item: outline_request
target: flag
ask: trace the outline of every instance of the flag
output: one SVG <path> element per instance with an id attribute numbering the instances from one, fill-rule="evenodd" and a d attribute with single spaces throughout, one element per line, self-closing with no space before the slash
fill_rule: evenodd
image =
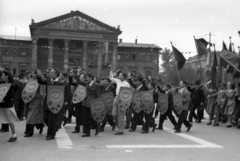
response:
<path id="1" fill-rule="evenodd" d="M 231 53 L 232 51 L 232 44 L 230 39 L 229 50 Z"/>
<path id="2" fill-rule="evenodd" d="M 200 57 L 207 54 L 208 53 L 207 46 L 209 44 L 205 39 L 201 38 L 199 39 L 195 39 L 195 43 L 197 50 L 198 56 Z"/>
<path id="3" fill-rule="evenodd" d="M 183 68 L 184 65 L 186 61 L 185 57 L 183 56 L 181 52 L 172 45 L 173 53 L 174 58 L 177 63 L 177 67 L 179 71 L 181 68 Z"/>
<path id="4" fill-rule="evenodd" d="M 221 50 L 228 50 L 224 41 L 223 42 L 223 49 Z"/>
<path id="5" fill-rule="evenodd" d="M 218 63 L 217 58 L 217 54 L 215 50 L 215 46 L 214 49 L 214 55 L 212 69 L 211 76 L 212 88 L 215 89 L 217 88 L 217 69 Z"/>

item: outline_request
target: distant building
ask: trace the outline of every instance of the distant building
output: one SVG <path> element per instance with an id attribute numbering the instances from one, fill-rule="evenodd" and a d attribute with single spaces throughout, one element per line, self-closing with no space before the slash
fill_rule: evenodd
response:
<path id="1" fill-rule="evenodd" d="M 158 73 L 159 56 L 161 48 L 153 44 L 124 43 L 123 41 L 118 42 L 118 37 L 122 32 L 119 26 L 116 28 L 103 23 L 79 11 L 71 11 L 70 13 L 37 23 L 33 19 L 31 25 L 29 26 L 31 35 L 31 37 L 22 37 L 0 36 L 0 65 L 1 65 L 18 74 L 25 71 L 30 71 L 39 67 L 44 73 L 46 69 L 54 67 L 67 72 L 72 66 L 81 66 L 86 70 L 91 72 L 98 77 L 107 76 L 109 63 L 114 70 L 120 69 L 125 72 L 129 71 L 141 73 L 147 76 L 149 75 L 156 76 Z"/>

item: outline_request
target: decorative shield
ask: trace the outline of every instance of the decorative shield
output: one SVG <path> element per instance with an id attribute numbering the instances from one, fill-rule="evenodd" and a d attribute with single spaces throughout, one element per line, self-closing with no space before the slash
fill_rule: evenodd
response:
<path id="1" fill-rule="evenodd" d="M 145 113 L 150 114 L 154 109 L 153 93 L 152 91 L 146 91 L 142 93 L 141 100 L 142 104 L 142 108 Z"/>
<path id="2" fill-rule="evenodd" d="M 173 101 L 174 105 L 174 109 L 179 115 L 181 113 L 183 108 L 182 101 L 182 97 L 180 93 L 173 93 Z"/>
<path id="3" fill-rule="evenodd" d="M 47 90 L 48 95 L 47 100 L 48 107 L 52 113 L 53 112 L 55 114 L 59 112 L 63 106 L 64 100 L 64 86 L 50 85 L 48 87 L 48 92 Z"/>
<path id="4" fill-rule="evenodd" d="M 159 110 L 161 115 L 165 114 L 168 109 L 168 94 L 165 94 L 159 93 L 158 104 L 158 110 Z"/>
<path id="5" fill-rule="evenodd" d="M 86 96 L 86 87 L 82 86 L 83 85 L 78 85 L 78 86 L 73 95 L 72 103 L 73 102 L 75 104 L 81 102 Z"/>
<path id="6" fill-rule="evenodd" d="M 0 103 L 1 103 L 9 90 L 11 86 L 11 84 L 9 83 L 3 83 L 5 84 L 0 84 Z"/>
<path id="7" fill-rule="evenodd" d="M 121 87 L 120 90 L 119 97 L 118 101 L 119 107 L 122 111 L 126 110 L 130 105 L 132 101 L 133 97 L 133 93 L 134 89 L 132 88 L 125 87 Z"/>
<path id="8" fill-rule="evenodd" d="M 27 103 L 31 101 L 35 96 L 37 92 L 39 85 L 37 81 L 37 80 L 30 79 L 24 88 L 22 92 L 22 98 L 25 103 Z"/>
<path id="9" fill-rule="evenodd" d="M 112 92 L 109 92 L 101 94 L 101 98 L 103 99 L 107 112 L 108 115 L 112 115 L 112 111 L 114 99 L 114 96 Z"/>
<path id="10" fill-rule="evenodd" d="M 133 93 L 133 97 L 132 106 L 135 112 L 138 113 L 142 111 L 141 104 L 142 104 L 141 100 L 142 92 L 140 91 L 134 91 Z"/>
<path id="11" fill-rule="evenodd" d="M 90 103 L 91 110 L 91 114 L 93 118 L 95 121 L 100 123 L 101 122 L 102 122 L 106 115 L 107 111 L 106 107 L 105 106 L 104 101 L 102 97 L 99 98 L 90 100 L 92 101 Z"/>

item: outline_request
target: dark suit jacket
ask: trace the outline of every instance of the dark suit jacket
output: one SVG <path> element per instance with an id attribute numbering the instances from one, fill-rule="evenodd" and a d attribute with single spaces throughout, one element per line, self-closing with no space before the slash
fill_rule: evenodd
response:
<path id="1" fill-rule="evenodd" d="M 115 93 L 116 89 L 116 85 L 112 83 L 112 84 L 105 86 L 101 85 L 100 87 L 101 89 L 101 93 L 103 93 L 112 92 L 115 98 L 116 92 Z"/>
<path id="2" fill-rule="evenodd" d="M 138 87 L 132 80 L 133 79 L 128 79 L 129 84 L 136 90 Z M 140 91 L 148 91 L 148 87 L 144 84 L 137 90 Z"/>

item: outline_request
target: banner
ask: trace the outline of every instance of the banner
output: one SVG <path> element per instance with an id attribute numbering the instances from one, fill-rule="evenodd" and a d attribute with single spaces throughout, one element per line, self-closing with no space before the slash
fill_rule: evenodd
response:
<path id="1" fill-rule="evenodd" d="M 101 98 L 103 99 L 105 107 L 106 107 L 107 113 L 108 115 L 112 115 L 112 110 L 113 106 L 114 98 L 113 92 L 109 92 L 101 94 Z"/>
<path id="2" fill-rule="evenodd" d="M 38 80 L 29 79 L 28 83 L 27 83 L 22 92 L 22 98 L 25 103 L 27 103 L 31 101 L 35 96 L 37 92 L 39 85 L 37 81 Z"/>
<path id="3" fill-rule="evenodd" d="M 132 88 L 125 87 L 121 87 L 120 90 L 118 104 L 119 102 L 119 108 L 123 111 L 127 109 L 130 105 L 132 102 L 133 97 L 133 93 L 134 89 Z"/>
<path id="4" fill-rule="evenodd" d="M 158 110 L 159 110 L 161 115 L 165 114 L 168 109 L 168 94 L 164 94 L 160 93 L 157 95 L 159 95 L 158 100 Z"/>
<path id="5" fill-rule="evenodd" d="M 63 106 L 64 102 L 64 86 L 53 85 L 49 85 L 48 88 L 48 92 L 47 90 L 48 95 L 47 100 L 47 104 L 50 111 L 55 114 L 59 112 Z"/>
<path id="6" fill-rule="evenodd" d="M 142 104 L 142 108 L 145 113 L 150 114 L 154 109 L 153 93 L 152 91 L 145 91 L 142 93 L 141 100 Z"/>
<path id="7" fill-rule="evenodd" d="M 99 97 L 101 98 L 93 99 L 90 101 L 91 113 L 92 116 L 95 121 L 100 123 L 101 122 L 102 122 L 106 115 L 107 111 L 107 110 L 104 103 L 103 97 Z"/>
<path id="8" fill-rule="evenodd" d="M 133 110 L 137 113 L 141 112 L 142 111 L 141 104 L 142 104 L 141 101 L 142 91 L 134 91 L 133 94 L 133 99 L 132 104 Z"/>
<path id="9" fill-rule="evenodd" d="M 182 97 L 180 93 L 173 93 L 173 101 L 174 105 L 174 109 L 179 115 L 182 111 L 183 107 L 182 101 Z"/>
<path id="10" fill-rule="evenodd" d="M 1 103 L 9 90 L 11 86 L 11 84 L 9 83 L 3 83 L 5 84 L 0 84 L 0 103 Z"/>
<path id="11" fill-rule="evenodd" d="M 82 86 L 83 85 L 78 85 L 78 86 L 73 95 L 72 103 L 73 102 L 75 104 L 80 102 L 83 101 L 83 100 L 86 96 L 86 87 Z"/>

